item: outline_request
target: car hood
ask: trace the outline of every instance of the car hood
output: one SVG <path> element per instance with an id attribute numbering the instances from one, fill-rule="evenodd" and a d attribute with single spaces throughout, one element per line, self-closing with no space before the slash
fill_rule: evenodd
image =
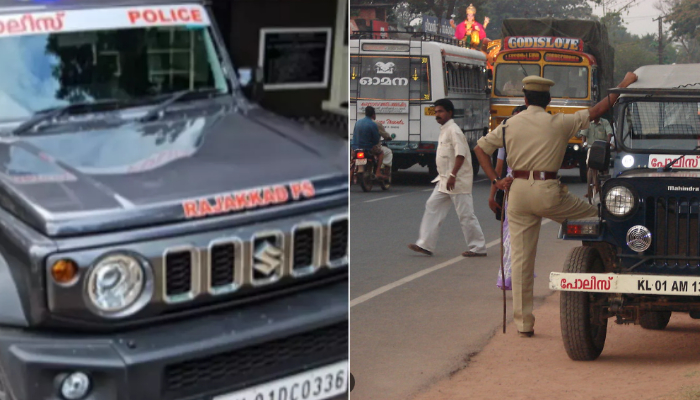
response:
<path id="1" fill-rule="evenodd" d="M 42 134 L 0 138 L 0 205 L 47 236 L 64 236 L 111 231 L 227 214 L 246 213 L 306 200 L 318 201 L 325 196 L 337 195 L 348 190 L 347 141 L 330 135 L 325 135 L 256 107 L 248 110 L 227 106 L 198 111 L 196 115 L 181 113 L 148 124 L 130 123 L 105 128 L 104 124 L 93 129 L 73 123 Z"/>

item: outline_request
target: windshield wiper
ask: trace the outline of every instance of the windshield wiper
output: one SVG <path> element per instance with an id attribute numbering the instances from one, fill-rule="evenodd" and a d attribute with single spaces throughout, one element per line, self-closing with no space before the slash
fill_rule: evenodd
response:
<path id="1" fill-rule="evenodd" d="M 201 95 L 224 94 L 219 89 L 213 88 L 205 88 L 207 89 L 187 90 L 179 91 L 171 93 L 166 99 L 152 108 L 143 116 L 138 119 L 139 122 L 147 122 L 162 117 L 162 113 L 169 107 L 176 102 L 195 95 Z"/>
<path id="2" fill-rule="evenodd" d="M 111 99 L 106 99 L 97 101 L 72 103 L 68 105 L 52 109 L 38 111 L 30 118 L 11 131 L 11 135 L 20 135 L 30 130 L 40 124 L 47 121 L 53 120 L 78 109 L 108 106 L 118 106 L 127 103 L 123 100 Z"/>
<path id="3" fill-rule="evenodd" d="M 661 170 L 663 172 L 667 172 L 671 170 L 673 164 L 674 164 L 681 159 L 685 157 L 685 155 L 681 155 L 681 156 L 671 161 L 664 166 Z M 698 145 L 691 151 L 694 151 L 700 149 L 700 145 Z"/>

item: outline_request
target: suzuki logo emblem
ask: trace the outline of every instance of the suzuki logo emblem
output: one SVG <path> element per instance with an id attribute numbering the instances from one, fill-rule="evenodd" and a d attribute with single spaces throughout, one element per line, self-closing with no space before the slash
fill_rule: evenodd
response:
<path id="1" fill-rule="evenodd" d="M 272 275 L 276 271 L 281 270 L 283 254 L 282 250 L 276 247 L 268 241 L 264 241 L 257 249 L 254 258 L 254 264 L 253 266 L 254 270 L 268 277 Z"/>

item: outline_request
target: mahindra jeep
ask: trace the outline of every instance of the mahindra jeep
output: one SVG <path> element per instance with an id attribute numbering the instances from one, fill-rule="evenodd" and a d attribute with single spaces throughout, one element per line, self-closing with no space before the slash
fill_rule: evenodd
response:
<path id="1" fill-rule="evenodd" d="M 348 141 L 313 131 L 258 107 L 245 96 L 209 10 L 199 1 L 70 0 L 26 2 L 0 1 L 0 167 L 0 400 L 286 400 L 346 397 L 348 344 Z"/>
<path id="2" fill-rule="evenodd" d="M 593 197 L 599 200 L 599 215 L 595 218 L 565 221 L 560 228 L 560 239 L 582 241 L 582 246 L 573 249 L 566 260 L 563 272 L 550 273 L 550 289 L 561 291 L 560 305 L 561 325 L 564 347 L 572 360 L 594 360 L 602 353 L 606 336 L 608 318 L 614 318 L 617 324 L 637 324 L 646 329 L 662 330 L 666 327 L 673 312 L 688 313 L 692 319 L 700 317 L 700 87 L 700 64 L 644 66 L 635 71 L 639 79 L 627 89 L 610 89 L 621 94 L 614 108 L 616 154 L 610 168 L 610 150 L 604 141 L 595 142 L 589 154 L 588 165 L 598 173 L 591 185 Z"/>

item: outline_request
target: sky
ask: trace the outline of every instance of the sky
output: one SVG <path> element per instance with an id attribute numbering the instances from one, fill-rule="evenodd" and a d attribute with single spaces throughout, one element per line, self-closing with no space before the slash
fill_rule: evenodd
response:
<path id="1" fill-rule="evenodd" d="M 651 33 L 656 34 L 658 33 L 658 21 L 652 21 L 652 19 L 657 18 L 661 12 L 655 9 L 654 5 L 659 0 L 639 0 L 635 6 L 631 7 L 627 15 L 623 15 L 623 19 L 628 32 L 638 35 L 643 35 Z M 602 7 L 596 6 L 594 2 L 589 2 L 593 9 L 593 14 L 600 16 L 602 15 Z M 668 29 L 668 25 L 664 24 L 664 30 Z M 623 1 L 617 1 L 620 3 Z"/>

